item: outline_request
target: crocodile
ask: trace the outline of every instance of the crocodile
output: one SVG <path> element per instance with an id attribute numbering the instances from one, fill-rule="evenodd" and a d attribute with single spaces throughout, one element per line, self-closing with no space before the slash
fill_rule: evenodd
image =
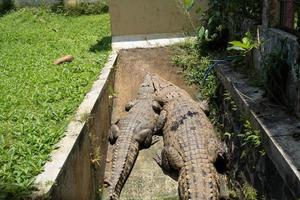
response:
<path id="1" fill-rule="evenodd" d="M 156 155 L 154 159 L 165 171 L 169 172 L 173 171 L 178 172 L 178 191 L 181 200 L 213 200 L 221 198 L 220 189 L 220 181 L 223 177 L 218 174 L 214 164 L 217 160 L 224 152 L 224 148 L 223 144 L 215 133 L 213 126 L 205 114 L 200 104 L 193 100 L 187 92 L 180 88 L 156 75 L 151 77 L 156 90 L 156 99 L 167 113 L 166 120 L 163 130 L 164 147 L 160 155 Z"/>
<path id="2" fill-rule="evenodd" d="M 154 86 L 152 82 L 151 74 L 147 73 L 143 82 L 139 89 L 136 99 L 128 103 L 125 107 L 125 110 L 129 113 L 124 117 L 111 126 L 109 139 L 111 144 L 114 144 L 113 150 L 112 171 L 111 179 L 109 183 L 109 195 L 111 200 L 119 199 L 122 190 L 138 156 L 139 150 L 144 148 L 148 148 L 158 140 L 152 140 L 152 137 L 162 129 L 164 124 L 166 113 L 165 111 L 161 111 L 161 108 L 158 102 L 154 101 Z"/>

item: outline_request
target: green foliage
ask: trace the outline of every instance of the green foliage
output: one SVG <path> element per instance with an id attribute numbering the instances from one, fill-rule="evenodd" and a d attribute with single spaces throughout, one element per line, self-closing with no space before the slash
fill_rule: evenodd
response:
<path id="1" fill-rule="evenodd" d="M 209 3 L 209 7 L 207 11 L 205 11 L 201 17 L 201 20 L 204 25 L 202 26 L 198 29 L 197 40 L 198 40 L 199 50 L 202 50 L 202 53 L 206 51 L 207 50 L 212 50 L 221 49 L 225 47 L 226 47 L 229 36 L 229 31 L 228 33 L 226 18 L 224 17 L 223 8 L 224 5 L 222 6 L 221 2 L 217 1 L 213 1 L 211 0 Z"/>
<path id="2" fill-rule="evenodd" d="M 98 0 L 91 2 L 78 2 L 75 6 L 69 7 L 65 5 L 64 4 L 62 0 L 60 3 L 50 3 L 46 1 L 32 1 L 31 3 L 27 2 L 28 4 L 25 3 L 21 1 L 22 0 L 16 2 L 11 0 L 0 0 L 0 15 L 1 17 L 1 13 L 5 13 L 10 10 L 13 9 L 19 9 L 23 7 L 26 7 L 26 5 L 29 5 L 42 8 L 51 10 L 51 11 L 59 14 L 70 15 L 83 15 L 100 14 L 107 13 L 108 11 L 108 0 Z"/>
<path id="3" fill-rule="evenodd" d="M 253 188 L 250 184 L 246 183 L 245 183 L 242 188 L 242 190 L 245 200 L 257 200 L 258 198 L 257 192 L 256 192 L 255 188 Z"/>
<path id="4" fill-rule="evenodd" d="M 202 22 L 203 26 L 199 27 L 197 34 L 199 49 L 205 52 L 207 49 L 211 50 L 215 50 L 222 49 L 227 47 L 227 42 L 229 38 L 229 27 L 233 28 L 232 25 L 234 26 L 241 23 L 240 18 L 251 18 L 260 21 L 261 17 L 262 10 L 262 6 L 260 1 L 252 0 L 243 1 L 237 0 L 209 0 L 209 8 L 203 14 L 200 18 Z M 245 45 L 245 42 L 237 43 L 233 45 Z"/>
<path id="5" fill-rule="evenodd" d="M 103 15 L 72 17 L 54 14 L 42 9 L 21 9 L 21 10 L 7 14 L 0 18 L 0 93 L 0 196 L 8 195 L 9 199 L 16 199 L 20 195 L 25 195 L 30 191 L 35 176 L 41 172 L 43 166 L 49 157 L 49 153 L 53 150 L 55 145 L 63 135 L 66 126 L 80 103 L 96 78 L 104 64 L 110 51 L 110 46 L 100 45 L 105 38 L 110 36 L 109 15 Z M 52 64 L 54 60 L 66 54 L 71 54 L 75 58 L 73 62 L 57 66 Z"/>
<path id="6" fill-rule="evenodd" d="M 244 37 L 243 37 L 241 41 L 232 41 L 228 43 L 232 45 L 226 49 L 229 51 L 232 50 L 236 51 L 241 52 L 242 55 L 246 55 L 248 53 L 253 49 L 258 48 L 260 44 L 259 43 L 258 41 L 254 40 L 250 32 L 247 32 Z"/>
<path id="7" fill-rule="evenodd" d="M 73 7 L 67 7 L 62 4 L 57 5 L 52 7 L 52 11 L 66 15 L 71 15 L 75 16 L 84 15 L 101 14 L 109 12 L 108 11 L 108 4 L 106 0 L 99 0 L 92 3 L 86 2 L 81 2 L 76 5 Z"/>
<path id="8" fill-rule="evenodd" d="M 264 154 L 264 153 L 261 149 L 261 138 L 260 133 L 258 130 L 254 130 L 251 125 L 251 124 L 247 119 L 244 123 L 242 133 L 241 133 L 237 135 L 240 139 L 241 143 L 241 147 L 243 148 L 242 152 L 241 157 L 242 158 L 246 157 L 251 151 L 260 151 L 263 156 Z"/>
<path id="9" fill-rule="evenodd" d="M 184 5 L 187 10 L 191 9 L 194 4 L 194 0 L 183 0 Z"/>
<path id="10" fill-rule="evenodd" d="M 215 97 L 215 91 L 217 86 L 215 76 L 212 74 L 207 77 L 205 84 L 203 84 L 206 69 L 207 69 L 211 62 L 211 58 L 208 56 L 201 56 L 198 51 L 196 43 L 192 41 L 188 41 L 188 42 L 180 44 L 174 47 L 175 54 L 172 60 L 174 64 L 182 68 L 185 76 L 187 80 L 190 84 L 195 84 L 201 86 L 199 89 L 202 97 L 208 99 Z"/>

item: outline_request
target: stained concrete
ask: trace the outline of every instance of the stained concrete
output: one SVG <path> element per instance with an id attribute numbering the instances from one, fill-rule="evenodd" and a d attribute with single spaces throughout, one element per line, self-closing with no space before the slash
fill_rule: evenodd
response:
<path id="1" fill-rule="evenodd" d="M 109 11 L 111 18 L 112 36 L 131 35 L 150 34 L 167 33 L 180 33 L 195 32 L 200 22 L 199 17 L 208 7 L 208 0 L 195 1 L 195 5 L 188 11 L 184 10 L 183 1 L 179 0 L 113 0 L 109 0 Z"/>
<path id="2" fill-rule="evenodd" d="M 122 36 L 116 36 L 112 37 L 112 48 L 115 50 L 126 49 L 147 48 L 156 48 L 161 47 L 168 46 L 188 40 L 194 40 L 197 38 L 193 37 L 188 37 L 184 34 L 176 34 L 170 33 L 172 34 L 150 34 L 142 35 Z"/>
<path id="3" fill-rule="evenodd" d="M 171 62 L 171 56 L 172 54 L 170 48 L 157 48 L 153 49 L 142 49 L 124 50 L 120 51 L 116 67 L 115 88 L 114 92 L 116 96 L 114 100 L 112 121 L 116 121 L 117 119 L 125 114 L 124 107 L 125 104 L 136 96 L 138 88 L 147 72 L 155 73 L 183 88 L 195 98 L 196 98 L 197 91 L 195 87 L 188 86 L 183 78 L 182 72 L 175 66 Z M 140 151 L 139 155 L 132 172 L 121 194 L 121 199 L 142 200 L 178 199 L 177 182 L 163 173 L 160 167 L 152 159 L 155 154 L 161 152 L 163 146 L 162 137 L 160 141 L 148 149 Z M 105 176 L 109 181 L 110 177 L 112 154 L 112 146 L 110 146 L 108 154 L 106 172 Z M 107 189 L 105 189 L 103 199 L 108 199 Z"/>
<path id="4" fill-rule="evenodd" d="M 244 75 L 235 71 L 228 66 L 224 65 L 217 68 L 217 74 L 219 79 L 237 105 L 239 110 L 247 120 L 248 118 L 254 128 L 260 131 L 263 146 L 268 156 L 276 168 L 281 177 L 284 181 L 280 183 L 282 187 L 289 188 L 290 192 L 294 195 L 294 199 L 300 199 L 300 139 L 299 141 L 300 126 L 299 118 L 289 114 L 282 106 L 273 104 L 268 101 L 263 92 L 262 89 L 250 85 L 250 80 Z M 290 198 L 278 198 L 281 199 L 292 199 Z"/>

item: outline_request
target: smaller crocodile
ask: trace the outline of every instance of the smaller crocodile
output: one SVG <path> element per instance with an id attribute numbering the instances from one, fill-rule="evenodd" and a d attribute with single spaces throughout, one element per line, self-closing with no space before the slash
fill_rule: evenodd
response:
<path id="1" fill-rule="evenodd" d="M 223 145 L 215 133 L 212 125 L 209 121 L 200 105 L 191 98 L 188 93 L 171 83 L 157 76 L 152 76 L 157 95 L 157 99 L 165 111 L 167 112 L 165 125 L 163 131 L 164 147 L 161 154 L 154 158 L 159 165 L 168 172 L 172 170 L 179 172 L 178 183 L 179 196 L 181 200 L 215 200 L 220 199 L 220 178 L 224 178 L 218 174 L 214 164 L 218 158 L 219 154 L 223 153 Z"/>
<path id="2" fill-rule="evenodd" d="M 115 124 L 111 126 L 109 139 L 112 145 L 114 144 L 112 167 L 112 174 L 110 184 L 109 194 L 111 200 L 119 199 L 120 194 L 125 183 L 133 167 L 138 155 L 140 149 L 144 148 L 148 148 L 156 141 L 152 141 L 152 136 L 157 133 L 163 128 L 165 119 L 165 111 L 161 111 L 161 108 L 158 102 L 154 101 L 154 87 L 152 81 L 151 74 L 147 74 L 140 88 L 136 99 L 128 103 L 124 108 L 129 112 L 125 117 L 121 119 Z"/>

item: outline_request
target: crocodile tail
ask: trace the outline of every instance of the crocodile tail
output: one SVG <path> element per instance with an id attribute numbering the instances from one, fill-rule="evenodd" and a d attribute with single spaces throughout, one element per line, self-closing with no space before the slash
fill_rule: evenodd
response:
<path id="1" fill-rule="evenodd" d="M 125 183 L 133 167 L 139 152 L 139 143 L 134 140 L 134 139 L 126 137 L 119 137 L 116 144 L 115 145 L 113 155 L 113 162 L 111 179 L 110 188 L 110 198 L 111 200 L 115 200 L 119 199 L 120 194 Z"/>
<path id="2" fill-rule="evenodd" d="M 179 184 L 178 188 L 180 197 L 183 200 L 215 200 L 219 199 L 219 194 L 217 174 L 213 164 L 207 163 L 191 163 L 191 164 L 184 166 L 180 171 L 178 182 Z"/>

